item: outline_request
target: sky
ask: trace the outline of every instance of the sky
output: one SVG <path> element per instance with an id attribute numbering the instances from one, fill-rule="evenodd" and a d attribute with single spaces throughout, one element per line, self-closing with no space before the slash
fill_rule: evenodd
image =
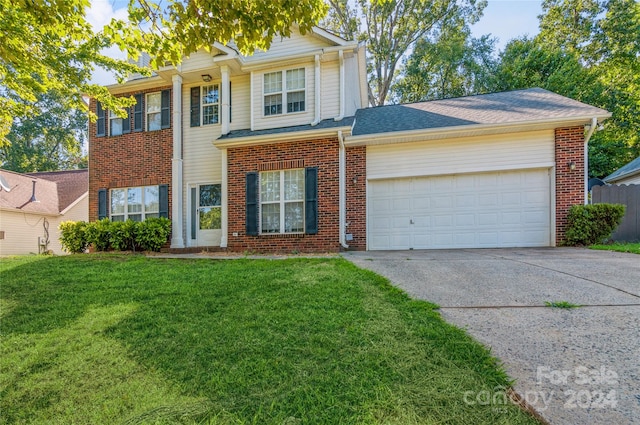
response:
<path id="1" fill-rule="evenodd" d="M 498 39 L 496 44 L 497 50 L 502 50 L 509 40 L 525 35 L 534 36 L 539 32 L 538 23 L 538 15 L 542 14 L 541 0 L 488 0 L 488 4 L 480 21 L 471 27 L 473 36 L 478 37 L 487 34 L 491 34 Z M 91 7 L 86 17 L 96 30 L 108 23 L 114 17 L 121 19 L 126 18 L 126 10 L 127 0 L 91 0 Z M 116 83 L 111 74 L 102 70 L 98 70 L 93 75 L 92 82 L 103 85 Z M 105 51 L 110 57 L 120 58 L 126 57 L 116 47 Z"/>

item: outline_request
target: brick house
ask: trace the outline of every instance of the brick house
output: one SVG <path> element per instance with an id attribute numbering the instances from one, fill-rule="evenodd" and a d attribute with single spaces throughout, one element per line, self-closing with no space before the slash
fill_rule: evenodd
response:
<path id="1" fill-rule="evenodd" d="M 270 50 L 245 57 L 229 46 L 215 45 L 210 52 L 198 52 L 185 59 L 179 68 L 166 67 L 147 78 L 135 78 L 123 84 L 108 87 L 114 94 L 136 97 L 127 119 L 118 118 L 92 100 L 91 107 L 99 119 L 90 125 L 90 219 L 141 220 L 155 215 L 172 218 L 171 248 L 211 248 L 273 252 L 322 252 L 346 249 L 408 249 L 480 247 L 553 246 L 562 240 L 569 206 L 586 200 L 586 143 L 599 122 L 611 115 L 606 111 L 539 89 L 533 89 L 411 104 L 367 108 L 365 47 L 316 28 L 309 34 L 274 40 Z"/>

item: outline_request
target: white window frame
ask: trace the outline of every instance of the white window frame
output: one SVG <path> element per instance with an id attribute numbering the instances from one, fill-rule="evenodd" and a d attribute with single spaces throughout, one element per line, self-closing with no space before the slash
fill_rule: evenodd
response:
<path id="1" fill-rule="evenodd" d="M 306 67 L 300 67 L 277 71 L 264 73 L 262 79 L 263 84 L 262 97 L 262 113 L 263 117 L 268 117 L 302 113 L 307 112 L 307 71 Z M 303 93 L 304 108 L 296 111 L 289 111 L 288 95 L 295 93 Z M 295 71 L 302 71 L 304 75 L 302 88 L 298 87 L 290 88 L 287 78 L 287 74 Z M 279 96 L 281 96 L 280 112 L 266 113 L 267 103 L 266 102 L 268 97 Z M 265 81 L 268 75 L 278 75 L 280 80 L 280 91 L 267 91 L 267 86 Z"/>
<path id="2" fill-rule="evenodd" d="M 134 216 L 141 215 L 141 221 L 143 221 L 150 216 L 155 217 L 159 217 L 160 201 L 160 191 L 158 185 L 151 185 L 149 186 L 142 186 L 118 188 L 109 189 L 109 217 L 112 222 L 115 216 L 116 220 L 114 221 L 125 221 L 129 219 L 129 216 Z M 128 203 L 128 193 L 130 189 L 141 189 L 141 211 L 137 212 L 129 212 Z M 124 197 L 123 212 L 121 213 L 113 214 L 113 191 L 124 191 Z M 157 210 L 146 210 L 146 204 L 145 200 L 147 188 L 155 188 L 158 195 L 156 200 Z"/>
<path id="3" fill-rule="evenodd" d="M 201 93 L 201 100 L 200 109 L 201 125 L 220 125 L 220 102 L 221 94 L 220 87 L 221 87 L 220 83 L 211 83 L 200 87 Z M 215 87 L 218 93 L 217 102 L 209 103 L 205 103 L 206 95 L 207 92 L 204 90 L 210 87 Z M 205 121 L 205 108 L 210 106 L 217 110 L 216 115 L 216 121 L 207 123 Z"/>
<path id="4" fill-rule="evenodd" d="M 260 172 L 259 177 L 259 229 L 260 234 L 305 234 L 305 168 L 291 169 L 268 171 Z M 301 172 L 301 198 L 297 199 L 286 199 L 285 174 L 289 171 L 296 171 Z M 279 174 L 279 199 L 274 201 L 263 201 L 263 197 L 262 182 L 267 174 Z M 301 204 L 302 212 L 302 218 L 301 229 L 291 230 L 287 231 L 285 220 L 285 210 L 287 204 L 295 204 L 297 203 Z M 263 205 L 279 205 L 279 228 L 277 232 L 263 230 Z"/>
<path id="5" fill-rule="evenodd" d="M 162 90 L 157 92 L 147 93 L 145 97 L 145 115 L 146 131 L 157 131 L 162 129 Z M 159 96 L 159 107 L 157 112 L 149 112 L 149 107 L 150 103 L 148 98 L 155 95 Z M 150 126 L 152 122 L 149 117 L 152 115 L 157 115 L 160 120 L 159 125 L 157 129 L 151 129 Z"/>
<path id="6" fill-rule="evenodd" d="M 124 134 L 123 127 L 123 118 L 119 117 L 113 110 L 109 110 L 109 133 L 108 133 L 110 137 L 115 136 L 119 136 Z M 113 132 L 112 122 L 114 121 L 120 121 L 120 132 L 118 133 Z"/>

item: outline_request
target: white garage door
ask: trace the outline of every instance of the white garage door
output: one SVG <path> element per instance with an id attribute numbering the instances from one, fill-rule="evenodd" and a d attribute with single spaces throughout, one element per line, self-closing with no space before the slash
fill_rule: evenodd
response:
<path id="1" fill-rule="evenodd" d="M 373 250 L 430 249 L 461 248 L 550 246 L 551 203 L 549 170 L 537 169 L 475 174 L 379 180 L 369 182 L 368 221 L 368 249 Z"/>

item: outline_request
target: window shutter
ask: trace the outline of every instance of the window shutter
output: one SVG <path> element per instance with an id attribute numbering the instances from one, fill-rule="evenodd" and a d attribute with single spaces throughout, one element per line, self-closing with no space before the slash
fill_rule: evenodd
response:
<path id="1" fill-rule="evenodd" d="M 163 129 L 170 128 L 171 117 L 170 114 L 170 98 L 171 94 L 170 90 L 163 90 L 161 93 L 161 128 Z"/>
<path id="2" fill-rule="evenodd" d="M 136 94 L 135 97 L 136 103 L 133 108 L 133 131 L 138 132 L 143 131 L 143 122 L 144 100 L 144 94 Z"/>
<path id="3" fill-rule="evenodd" d="M 107 189 L 99 189 L 98 194 L 98 219 L 100 220 L 107 217 L 108 216 L 107 205 Z"/>
<path id="4" fill-rule="evenodd" d="M 318 234 L 318 194 L 317 175 L 318 169 L 315 167 L 305 169 L 305 234 Z"/>
<path id="5" fill-rule="evenodd" d="M 194 240 L 197 238 L 196 230 L 197 222 L 197 189 L 195 188 L 191 188 L 191 239 Z"/>
<path id="6" fill-rule="evenodd" d="M 254 172 L 246 173 L 246 234 L 254 236 L 258 235 L 258 173 Z"/>
<path id="7" fill-rule="evenodd" d="M 123 134 L 130 133 L 131 131 L 131 121 L 132 111 L 130 106 L 128 109 L 127 107 L 127 114 L 126 118 L 123 118 L 122 123 L 122 128 Z"/>
<path id="8" fill-rule="evenodd" d="M 168 199 L 168 185 L 164 184 L 165 185 L 159 185 L 159 217 L 163 217 L 168 218 L 168 210 L 169 206 Z"/>
<path id="9" fill-rule="evenodd" d="M 200 87 L 191 87 L 190 106 L 190 127 L 196 127 L 200 126 Z"/>
<path id="10" fill-rule="evenodd" d="M 97 124 L 96 129 L 96 137 L 106 136 L 105 115 L 105 111 L 102 106 L 101 102 L 98 101 L 96 105 Z"/>

